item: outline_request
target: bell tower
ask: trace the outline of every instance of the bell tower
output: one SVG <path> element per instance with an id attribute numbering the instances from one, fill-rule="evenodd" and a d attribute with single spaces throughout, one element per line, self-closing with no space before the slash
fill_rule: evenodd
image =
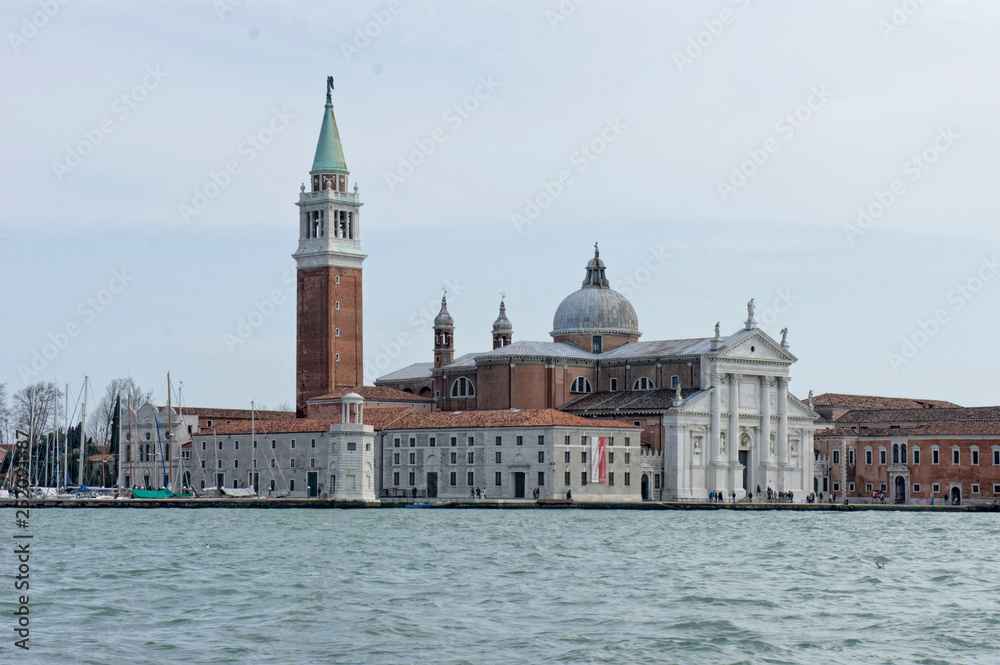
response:
<path id="1" fill-rule="evenodd" d="M 296 413 L 304 418 L 307 400 L 340 389 L 363 385 L 362 263 L 366 256 L 360 246 L 360 203 L 357 185 L 349 192 L 347 170 L 332 104 L 333 77 L 328 77 L 325 109 L 310 177 L 310 188 L 302 185 L 299 198 L 299 243 L 294 255 L 297 268 Z"/>
<path id="2" fill-rule="evenodd" d="M 446 294 L 442 294 L 441 308 L 434 320 L 434 367 L 438 368 L 451 363 L 454 359 L 454 342 L 453 338 L 454 328 L 454 321 L 447 308 Z"/>

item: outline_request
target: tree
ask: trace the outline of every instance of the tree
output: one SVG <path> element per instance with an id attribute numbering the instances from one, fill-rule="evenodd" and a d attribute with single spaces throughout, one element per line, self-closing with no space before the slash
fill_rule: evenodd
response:
<path id="1" fill-rule="evenodd" d="M 0 383 L 0 444 L 11 443 L 13 439 L 11 428 L 13 421 L 13 414 L 8 404 L 6 384 Z"/>
<path id="2" fill-rule="evenodd" d="M 104 394 L 99 401 L 87 425 L 88 438 L 92 439 L 99 446 L 107 446 L 110 441 L 115 417 L 115 405 L 120 396 L 122 408 L 127 409 L 131 399 L 131 409 L 136 410 L 149 399 L 151 392 L 143 390 L 130 375 L 126 377 L 115 379 L 108 383 Z"/>
<path id="3" fill-rule="evenodd" d="M 31 442 L 31 482 L 36 482 L 44 478 L 51 466 L 55 445 L 55 437 L 49 437 L 52 420 L 58 406 L 58 402 L 63 394 L 54 383 L 37 382 L 22 389 L 13 396 L 13 419 L 16 429 L 30 434 L 34 438 Z"/>

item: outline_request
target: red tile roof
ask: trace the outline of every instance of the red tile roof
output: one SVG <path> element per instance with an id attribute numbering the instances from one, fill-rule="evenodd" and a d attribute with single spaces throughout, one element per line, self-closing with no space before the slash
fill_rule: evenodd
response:
<path id="1" fill-rule="evenodd" d="M 835 422 L 839 425 L 845 425 L 853 423 L 908 423 L 962 421 L 991 421 L 1000 420 L 1000 406 L 987 407 L 926 408 L 863 410 L 852 410 L 837 418 Z"/>
<path id="2" fill-rule="evenodd" d="M 836 438 L 885 439 L 891 437 L 923 437 L 946 436 L 991 436 L 1000 437 L 1000 421 L 951 421 L 949 422 L 931 422 L 912 427 L 904 427 L 897 429 L 890 429 L 886 426 L 875 426 L 865 429 L 839 428 L 815 433 L 814 438 L 819 439 Z"/>
<path id="3" fill-rule="evenodd" d="M 851 409 L 901 409 L 930 408 L 952 408 L 960 406 L 950 402 L 938 400 L 917 399 L 831 393 L 826 393 L 812 397 L 813 406 L 826 406 Z"/>
<path id="4" fill-rule="evenodd" d="M 340 423 L 340 416 L 329 418 L 282 418 L 275 420 L 255 420 L 253 430 L 262 436 L 273 434 L 321 432 L 328 431 L 331 425 Z M 364 409 L 364 424 L 372 425 L 376 430 L 383 429 L 411 411 L 408 407 Z M 247 420 L 223 424 L 201 430 L 196 436 L 228 435 L 233 434 L 251 434 L 251 421 Z"/>
<path id="5" fill-rule="evenodd" d="M 245 409 L 211 408 L 193 407 L 183 407 L 183 413 L 190 415 L 196 415 L 201 418 L 225 420 L 250 420 L 251 416 L 251 409 Z M 295 418 L 295 411 L 257 410 L 253 412 L 255 418 L 265 419 Z"/>
<path id="6" fill-rule="evenodd" d="M 346 388 L 327 394 L 311 398 L 306 402 L 312 402 L 320 400 L 330 400 L 339 399 L 348 393 L 355 392 L 366 400 L 381 401 L 428 403 L 434 400 L 429 397 L 425 397 L 384 386 L 358 386 L 353 388 Z"/>
<path id="7" fill-rule="evenodd" d="M 518 410 L 480 410 L 476 411 L 412 413 L 386 429 L 437 429 L 460 428 L 547 427 L 609 428 L 641 430 L 641 428 L 620 421 L 610 420 L 600 420 L 585 418 L 553 409 L 522 409 Z"/>

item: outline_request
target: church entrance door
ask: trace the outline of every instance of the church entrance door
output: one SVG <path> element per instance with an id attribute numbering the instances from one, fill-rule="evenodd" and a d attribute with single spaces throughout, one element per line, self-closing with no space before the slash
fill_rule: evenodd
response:
<path id="1" fill-rule="evenodd" d="M 903 476 L 897 476 L 895 480 L 895 502 L 901 504 L 906 502 L 906 482 Z"/>
<path id="2" fill-rule="evenodd" d="M 641 478 L 641 497 L 642 501 L 649 501 L 649 479 L 648 475 L 643 474 Z"/>
<path id="3" fill-rule="evenodd" d="M 521 499 L 525 498 L 526 493 L 525 482 L 525 473 L 521 472 L 514 472 L 515 498 L 519 498 Z"/>
<path id="4" fill-rule="evenodd" d="M 957 487 L 953 487 L 951 491 L 951 500 L 954 505 L 959 505 L 961 500 L 961 490 Z"/>
<path id="5" fill-rule="evenodd" d="M 438 474 L 435 472 L 427 472 L 427 498 L 437 498 L 438 494 Z"/>
<path id="6" fill-rule="evenodd" d="M 749 479 L 749 462 L 750 450 L 739 450 L 738 457 L 739 462 L 743 467 L 742 484 L 744 491 L 749 491 L 748 481 Z"/>

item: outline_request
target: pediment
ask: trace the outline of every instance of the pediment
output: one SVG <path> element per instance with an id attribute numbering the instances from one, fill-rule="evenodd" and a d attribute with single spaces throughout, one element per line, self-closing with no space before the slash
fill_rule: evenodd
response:
<path id="1" fill-rule="evenodd" d="M 716 353 L 719 358 L 745 359 L 762 361 L 772 361 L 785 364 L 794 362 L 798 359 L 759 328 L 738 336 L 734 341 L 728 343 Z"/>

